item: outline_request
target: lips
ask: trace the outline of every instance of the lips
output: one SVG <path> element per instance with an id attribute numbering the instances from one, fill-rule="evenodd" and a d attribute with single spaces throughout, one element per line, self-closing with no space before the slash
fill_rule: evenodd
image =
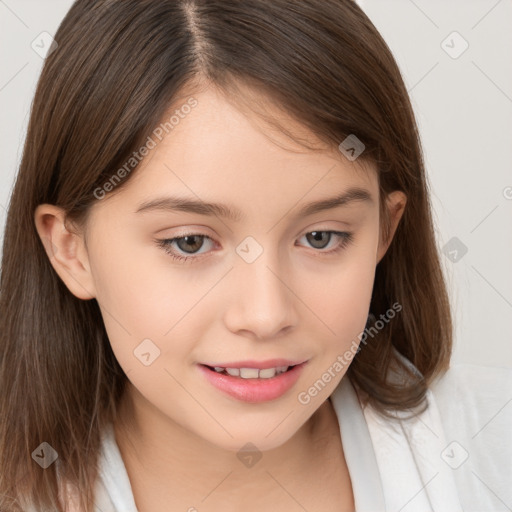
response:
<path id="1" fill-rule="evenodd" d="M 307 361 L 301 362 L 279 359 L 259 362 L 251 361 L 243 361 L 227 363 L 223 366 L 216 363 L 212 365 L 199 364 L 198 368 L 210 384 L 225 394 L 238 400 L 246 402 L 261 402 L 273 400 L 279 398 L 292 388 L 300 376 Z"/>

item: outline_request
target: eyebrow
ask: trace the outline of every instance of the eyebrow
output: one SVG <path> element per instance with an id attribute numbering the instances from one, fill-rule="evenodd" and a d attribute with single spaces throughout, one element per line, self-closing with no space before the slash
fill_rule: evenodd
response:
<path id="1" fill-rule="evenodd" d="M 144 202 L 137 209 L 135 213 L 151 211 L 179 211 L 183 212 L 209 216 L 217 216 L 225 218 L 235 222 L 239 222 L 245 217 L 240 210 L 224 204 L 206 202 L 185 197 L 167 196 L 169 197 L 160 197 Z M 353 187 L 336 196 L 309 203 L 303 206 L 296 215 L 299 216 L 308 216 L 320 212 L 348 205 L 355 202 L 373 203 L 373 198 L 368 190 L 358 187 Z"/>

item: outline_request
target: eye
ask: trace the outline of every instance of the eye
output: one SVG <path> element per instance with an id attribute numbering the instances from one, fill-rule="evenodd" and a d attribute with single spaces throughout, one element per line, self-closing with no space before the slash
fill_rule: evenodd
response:
<path id="1" fill-rule="evenodd" d="M 315 231 L 309 232 L 304 235 L 308 240 L 308 243 L 312 244 L 314 248 L 320 249 L 324 249 L 326 245 L 325 242 L 326 239 L 328 244 L 332 239 L 332 235 L 335 235 L 339 240 L 333 249 L 325 251 L 320 251 L 323 253 L 329 253 L 338 251 L 345 247 L 348 243 L 352 241 L 352 234 L 350 233 L 333 231 L 323 231 Z"/>
<path id="2" fill-rule="evenodd" d="M 170 255 L 174 260 L 185 261 L 193 260 L 198 258 L 197 254 L 202 254 L 197 252 L 203 245 L 204 240 L 214 241 L 210 237 L 196 233 L 190 233 L 182 236 L 169 239 L 156 240 L 157 245 Z M 306 232 L 305 236 L 315 249 L 324 249 L 332 239 L 333 235 L 338 238 L 338 242 L 333 249 L 317 251 L 322 255 L 333 254 L 339 252 L 348 246 L 353 240 L 353 234 L 348 232 L 328 231 L 319 231 Z M 180 254 L 173 246 L 175 243 L 179 250 L 184 252 L 185 255 Z"/>
<path id="3" fill-rule="evenodd" d="M 183 256 L 172 247 L 175 242 L 179 250 L 185 251 L 185 254 L 196 254 L 194 251 L 198 250 L 203 245 L 202 241 L 206 239 L 213 241 L 210 237 L 195 233 L 191 233 L 182 236 L 169 239 L 157 240 L 157 244 L 167 252 L 173 259 L 183 261 L 196 258 L 196 256 Z M 191 253 L 186 252 L 191 248 Z"/>

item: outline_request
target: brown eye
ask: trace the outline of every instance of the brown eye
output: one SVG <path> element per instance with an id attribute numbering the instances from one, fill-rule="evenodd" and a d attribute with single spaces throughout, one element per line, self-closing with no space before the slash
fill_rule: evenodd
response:
<path id="1" fill-rule="evenodd" d="M 200 249 L 203 243 L 204 236 L 200 235 L 188 235 L 183 237 L 174 239 L 178 248 L 183 251 L 187 253 L 189 252 L 193 253 Z"/>
<path id="2" fill-rule="evenodd" d="M 182 236 L 169 239 L 160 240 L 156 240 L 157 245 L 166 251 L 173 259 L 182 261 L 187 260 L 191 260 L 200 256 L 196 256 L 197 251 L 203 247 L 205 238 L 213 242 L 213 240 L 208 236 L 195 233 L 191 233 Z"/>

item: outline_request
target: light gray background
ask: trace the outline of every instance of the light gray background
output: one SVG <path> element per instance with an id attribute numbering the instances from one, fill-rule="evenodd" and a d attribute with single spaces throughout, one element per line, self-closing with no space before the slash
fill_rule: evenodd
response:
<path id="1" fill-rule="evenodd" d="M 421 133 L 432 196 L 439 247 L 450 290 L 455 326 L 455 347 L 453 361 L 512 367 L 512 61 L 512 0 L 360 0 L 360 4 L 386 40 L 399 64 L 410 93 Z M 2 161 L 0 176 L 0 223 L 2 236 L 10 193 L 21 155 L 33 94 L 43 61 L 30 45 L 43 31 L 53 35 L 73 1 L 65 0 L 0 0 L 1 65 L 0 82 L 0 134 Z M 466 40 L 468 49 L 458 56 Z"/>

